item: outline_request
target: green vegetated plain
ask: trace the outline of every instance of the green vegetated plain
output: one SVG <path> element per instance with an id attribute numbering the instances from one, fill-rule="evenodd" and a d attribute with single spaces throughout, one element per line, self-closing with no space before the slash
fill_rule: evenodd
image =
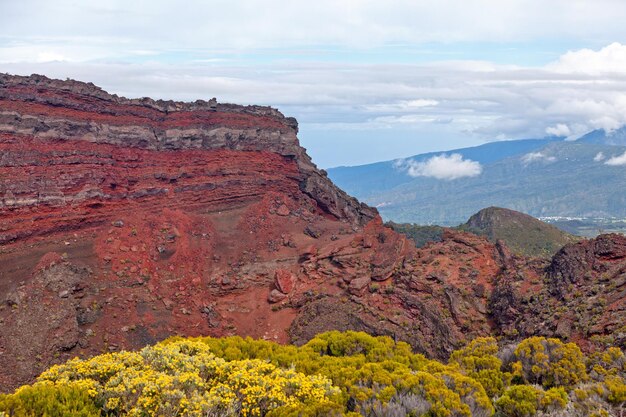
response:
<path id="1" fill-rule="evenodd" d="M 319 335 L 301 347 L 239 337 L 215 338 L 171 338 L 136 352 L 108 353 L 88 359 L 74 359 L 46 370 L 34 384 L 21 387 L 11 394 L 0 395 L 0 416 L 274 416 L 428 416 L 432 417 L 545 416 L 620 416 L 626 406 L 626 359 L 621 349 L 613 348 L 585 356 L 576 344 L 538 337 L 526 339 L 515 345 L 499 346 L 495 338 L 479 338 L 453 353 L 447 362 L 431 360 L 413 352 L 408 344 L 385 337 L 373 337 L 365 333 L 333 331 Z"/>

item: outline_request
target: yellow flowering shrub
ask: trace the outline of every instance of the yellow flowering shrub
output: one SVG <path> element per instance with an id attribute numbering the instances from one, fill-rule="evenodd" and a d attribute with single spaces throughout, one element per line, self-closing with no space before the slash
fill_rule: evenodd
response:
<path id="1" fill-rule="evenodd" d="M 496 408 L 507 417 L 533 417 L 537 412 L 542 394 L 541 389 L 527 385 L 514 385 L 506 390 L 502 396 L 496 401 Z"/>
<path id="2" fill-rule="evenodd" d="M 341 403 L 346 405 L 352 400 L 355 404 L 355 409 L 363 413 L 384 409 L 391 403 L 393 407 L 408 406 L 409 401 L 427 404 L 431 416 L 472 416 L 472 410 L 481 410 L 487 416 L 493 413 L 492 405 L 480 384 L 458 372 L 453 368 L 435 361 L 429 361 L 422 355 L 413 353 L 409 345 L 402 342 L 394 342 L 390 337 L 374 337 L 362 332 L 345 332 L 331 331 L 317 336 L 302 347 L 280 346 L 270 342 L 235 337 L 218 339 L 214 338 L 199 338 L 219 356 L 232 360 L 247 358 L 264 359 L 280 366 L 293 366 L 296 370 L 308 375 L 316 374 L 328 377 L 341 391 Z"/>
<path id="3" fill-rule="evenodd" d="M 601 365 L 607 369 L 614 370 L 617 372 L 622 373 L 626 372 L 626 355 L 619 348 L 615 347 L 609 347 L 606 351 L 597 353 Z"/>
<path id="4" fill-rule="evenodd" d="M 518 361 L 513 364 L 513 373 L 527 383 L 534 383 L 549 387 L 558 386 L 571 387 L 588 379 L 584 357 L 579 347 L 573 343 L 566 344 L 555 338 L 532 337 L 522 341 L 514 352 Z"/>
<path id="5" fill-rule="evenodd" d="M 563 387 L 553 387 L 546 391 L 542 397 L 540 403 L 542 409 L 549 412 L 554 411 L 561 410 L 565 408 L 569 400 L 568 395 Z"/>
<path id="6" fill-rule="evenodd" d="M 482 337 L 473 340 L 465 347 L 452 353 L 449 362 L 450 365 L 458 367 L 462 373 L 480 382 L 487 394 L 491 398 L 501 395 L 504 388 L 511 376 L 502 371 L 502 361 L 497 357 L 498 347 L 496 339 L 492 337 Z"/>
<path id="7" fill-rule="evenodd" d="M 32 386 L 26 386 L 9 395 L 0 395 L 0 417 L 112 416 L 249 417 L 356 417 L 360 416 L 383 417 L 410 416 L 443 417 L 491 417 L 496 410 L 499 416 L 524 417 L 572 412 L 576 415 L 610 416 L 626 402 L 623 352 L 613 347 L 585 358 L 576 345 L 563 343 L 556 339 L 530 338 L 518 344 L 509 374 L 498 357 L 498 345 L 494 338 L 479 338 L 451 354 L 448 363 L 442 363 L 412 352 L 410 345 L 384 337 L 374 337 L 364 333 L 335 331 L 319 335 L 300 347 L 241 337 L 213 338 L 209 337 L 187 338 L 174 337 L 136 352 L 108 353 L 84 360 L 74 359 L 46 370 Z"/>
<path id="8" fill-rule="evenodd" d="M 608 375 L 604 381 L 604 385 L 606 388 L 605 395 L 606 393 L 606 398 L 609 402 L 609 403 L 626 406 L 626 383 L 624 379 L 618 376 L 612 375 Z"/>
<path id="9" fill-rule="evenodd" d="M 95 399 L 103 404 L 103 411 L 108 414 L 131 416 L 193 416 L 220 415 L 263 416 L 270 410 L 285 406 L 292 407 L 308 403 L 322 404 L 330 401 L 330 397 L 338 392 L 324 376 L 307 376 L 293 370 L 284 370 L 262 360 L 226 361 L 213 355 L 206 344 L 191 340 L 179 340 L 173 343 L 161 344 L 145 348 L 139 352 L 124 352 L 101 355 L 87 360 L 74 359 L 62 365 L 54 366 L 40 376 L 38 380 L 63 385 L 78 381 L 84 381 Z"/>

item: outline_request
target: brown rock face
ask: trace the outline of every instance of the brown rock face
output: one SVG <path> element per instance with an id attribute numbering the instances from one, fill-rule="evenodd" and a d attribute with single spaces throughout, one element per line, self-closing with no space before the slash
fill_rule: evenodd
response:
<path id="1" fill-rule="evenodd" d="M 545 267 L 545 274 L 540 281 L 530 277 L 523 272 L 508 275 L 505 279 L 500 280 L 494 292 L 492 307 L 498 326 L 505 332 L 513 330 L 523 336 L 541 334 L 573 340 L 589 350 L 596 344 L 608 344 L 626 347 L 626 236 L 613 234 L 601 235 L 594 239 L 567 245 L 559 251 Z"/>
<path id="2" fill-rule="evenodd" d="M 54 354 L 58 352 L 68 352 L 80 347 L 78 343 L 83 343 L 84 336 L 80 328 L 86 318 L 80 300 L 84 295 L 85 287 L 84 283 L 90 270 L 62 263 L 52 263 L 44 268 L 34 271 L 32 279 L 5 296 L 11 313 L 3 317 L 0 345 L 3 363 L 10 363 L 11 367 L 5 367 L 20 376 L 37 374 L 46 369 L 46 364 L 54 360 Z M 1 378 L 11 381 L 9 373 L 3 372 L 4 377 L 0 377 L 1 386 L 8 382 Z"/>
<path id="3" fill-rule="evenodd" d="M 550 286 L 554 293 L 563 298 L 567 297 L 568 288 L 572 285 L 580 284 L 592 274 L 601 274 L 609 272 L 616 264 L 620 265 L 626 258 L 626 236 L 614 234 L 612 235 L 601 235 L 590 241 L 575 245 L 569 245 L 563 248 L 553 259 L 547 271 L 550 282 Z"/>
<path id="4" fill-rule="evenodd" d="M 90 84 L 52 80 L 40 76 L 22 77 L 0 75 L 0 370 L 0 392 L 30 381 L 48 365 L 74 357 L 124 349 L 135 349 L 173 335 L 242 335 L 301 344 L 318 332 L 333 329 L 364 330 L 410 342 L 416 350 L 441 359 L 470 338 L 505 331 L 575 334 L 566 324 L 542 327 L 527 317 L 549 303 L 529 303 L 530 295 L 543 293 L 552 303 L 561 303 L 570 283 L 604 283 L 614 291 L 601 308 L 596 334 L 617 334 L 624 303 L 617 295 L 623 288 L 623 243 L 613 236 L 591 250 L 567 249 L 591 267 L 589 274 L 569 270 L 570 256 L 557 255 L 553 266 L 512 256 L 504 246 L 468 233 L 447 231 L 441 240 L 418 250 L 402 236 L 384 227 L 376 212 L 337 189 L 311 161 L 297 141 L 297 123 L 272 108 L 204 102 L 186 103 L 126 99 L 111 95 Z"/>
<path id="5" fill-rule="evenodd" d="M 335 187 L 311 161 L 297 141 L 297 123 L 272 108 L 201 102 L 187 103 L 126 99 L 111 95 L 90 84 L 52 80 L 40 76 L 22 77 L 0 75 L 0 304 L 0 364 L 9 371 L 0 374 L 0 386 L 7 388 L 30 379 L 49 363 L 72 356 L 140 346 L 174 334 L 245 334 L 287 341 L 286 329 L 296 313 L 293 309 L 273 312 L 267 301 L 275 270 L 297 270 L 302 249 L 311 245 L 324 246 L 334 234 L 346 240 L 378 215 L 375 210 L 361 204 Z M 81 293 L 56 288 L 37 295 L 42 280 L 51 280 L 53 270 L 40 267 L 52 260 L 67 269 L 80 269 Z M 295 277 L 280 275 L 278 287 L 285 294 L 293 291 Z M 36 332 L 41 341 L 30 344 L 32 352 L 17 353 L 21 344 L 29 344 Z M 303 232 L 309 228 L 328 235 L 313 239 Z"/>

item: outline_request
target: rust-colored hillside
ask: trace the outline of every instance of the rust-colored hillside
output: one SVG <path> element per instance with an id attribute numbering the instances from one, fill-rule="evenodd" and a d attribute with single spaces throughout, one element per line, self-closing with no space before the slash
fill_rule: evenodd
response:
<path id="1" fill-rule="evenodd" d="M 624 344 L 626 241 L 618 236 L 601 237 L 607 244 L 584 242 L 568 248 L 550 263 L 511 256 L 505 246 L 468 233 L 446 231 L 442 241 L 417 249 L 406 238 L 384 227 L 376 211 L 360 203 L 335 187 L 311 161 L 297 141 L 297 123 L 272 108 L 204 102 L 187 103 L 126 99 L 113 96 L 90 84 L 53 80 L 40 76 L 23 77 L 0 75 L 0 364 L 0 392 L 29 381 L 50 364 L 74 357 L 143 346 L 172 335 L 246 335 L 285 342 L 301 342 L 326 329 L 353 329 L 394 336 L 412 344 L 417 351 L 441 358 L 470 338 L 488 334 L 504 334 L 512 338 L 532 332 L 590 341 L 593 334 Z M 571 304 L 593 313 L 585 323 L 568 309 Z"/>

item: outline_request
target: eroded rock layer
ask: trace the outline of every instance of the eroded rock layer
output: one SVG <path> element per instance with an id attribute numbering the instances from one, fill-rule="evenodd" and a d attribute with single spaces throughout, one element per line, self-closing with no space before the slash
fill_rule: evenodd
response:
<path id="1" fill-rule="evenodd" d="M 617 336 L 625 303 L 622 295 L 625 242 L 609 236 L 613 250 L 598 242 L 592 251 L 573 246 L 558 254 L 551 263 L 512 256 L 505 246 L 468 233 L 445 231 L 442 241 L 417 249 L 404 236 L 384 227 L 375 210 L 357 202 L 333 185 L 297 144 L 297 122 L 268 107 L 224 105 L 215 101 L 187 103 L 126 99 L 110 95 L 91 84 L 52 80 L 40 76 L 22 77 L 0 75 L 0 369 L 0 392 L 29 381 L 49 365 L 71 357 L 139 347 L 173 335 L 245 335 L 301 344 L 318 332 L 333 329 L 353 329 L 394 336 L 433 357 L 444 358 L 454 349 L 475 336 L 501 333 L 511 338 L 531 332 L 577 338 Z M 570 327 L 541 310 L 552 303 L 566 309 L 575 298 L 566 295 L 577 289 L 586 294 L 608 277 L 613 292 L 597 310 L 598 326 Z M 574 261 L 591 266 L 587 274 L 570 273 Z M 535 294 L 544 294 L 541 302 L 528 301 Z"/>

